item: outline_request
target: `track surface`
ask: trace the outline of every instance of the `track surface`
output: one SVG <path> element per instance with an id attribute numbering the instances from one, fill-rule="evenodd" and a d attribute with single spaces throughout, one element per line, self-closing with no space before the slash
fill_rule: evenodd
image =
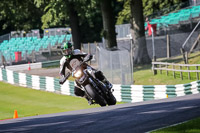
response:
<path id="1" fill-rule="evenodd" d="M 200 94 L 195 94 L 182 97 L 159 100 L 148 101 L 139 103 L 124 104 L 107 107 L 102 107 L 90 109 L 75 111 L 53 114 L 22 118 L 7 120 L 0 121 L 0 132 L 5 133 L 12 132 L 16 133 L 21 132 L 28 133 L 32 132 L 37 133 L 66 133 L 70 132 L 77 133 L 130 133 L 138 133 L 147 132 L 159 128 L 178 123 L 195 118 L 200 117 Z"/>

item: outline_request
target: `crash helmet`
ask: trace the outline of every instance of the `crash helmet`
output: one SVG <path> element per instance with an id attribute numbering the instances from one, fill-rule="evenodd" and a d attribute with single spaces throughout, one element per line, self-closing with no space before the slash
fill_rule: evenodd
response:
<path id="1" fill-rule="evenodd" d="M 63 56 L 67 57 L 65 58 L 70 58 L 72 54 L 72 43 L 70 42 L 65 42 L 62 46 L 62 48 L 61 46 Z"/>

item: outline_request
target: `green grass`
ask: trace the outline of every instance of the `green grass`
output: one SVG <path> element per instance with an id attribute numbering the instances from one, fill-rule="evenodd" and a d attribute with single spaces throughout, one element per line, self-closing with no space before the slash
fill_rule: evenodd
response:
<path id="1" fill-rule="evenodd" d="M 134 80 L 134 84 L 137 85 L 171 85 L 182 84 L 189 83 L 196 80 L 196 78 L 195 77 L 191 75 L 192 77 L 190 81 L 186 75 L 185 75 L 186 73 L 185 72 L 183 80 L 180 78 L 179 73 L 176 73 L 176 78 L 174 79 L 172 72 L 169 72 L 168 77 L 166 73 L 167 72 L 162 71 L 162 75 L 158 70 L 158 74 L 157 75 L 153 75 L 153 71 L 151 69 L 151 65 L 148 65 L 144 67 L 146 68 L 141 70 L 139 67 L 133 68 L 135 69 L 134 72 L 133 76 Z"/>
<path id="2" fill-rule="evenodd" d="M 61 95 L 59 94 L 42 91 L 16 86 L 11 85 L 3 82 L 0 82 L 0 120 L 5 119 L 9 119 L 13 117 L 14 111 L 15 110 L 19 111 L 18 112 L 18 116 L 21 117 L 33 116 L 37 115 L 54 113 L 70 111 L 83 109 L 101 107 L 98 105 L 88 105 L 87 101 L 83 98 L 71 96 Z"/>
<path id="3" fill-rule="evenodd" d="M 200 121 L 200 118 L 196 118 L 198 119 L 191 120 L 187 122 L 174 126 L 159 130 L 151 132 L 154 133 L 200 133 L 200 123 L 199 125 Z"/>

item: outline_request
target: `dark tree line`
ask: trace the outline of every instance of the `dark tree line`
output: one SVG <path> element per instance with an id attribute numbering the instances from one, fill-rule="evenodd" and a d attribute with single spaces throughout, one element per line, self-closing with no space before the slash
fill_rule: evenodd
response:
<path id="1" fill-rule="evenodd" d="M 162 0 L 117 0 L 59 0 L 28 0 L 24 1 L 18 0 L 1 0 L 0 5 L 0 29 L 1 27 L 0 35 L 10 33 L 10 31 L 23 30 L 28 31 L 32 29 L 40 29 L 60 27 L 71 27 L 72 31 L 72 35 L 74 43 L 75 48 L 80 48 L 80 44 L 83 42 L 88 42 L 101 41 L 101 37 L 105 37 L 106 41 L 107 48 L 111 49 L 117 47 L 115 28 L 116 21 L 119 24 L 130 22 L 131 23 L 132 35 L 134 42 L 134 63 L 141 64 L 150 63 L 150 59 L 147 52 L 145 37 L 144 32 L 144 14 L 154 13 L 154 12 L 167 5 L 169 6 L 174 3 L 180 3 L 185 0 L 174 0 L 170 1 Z"/>

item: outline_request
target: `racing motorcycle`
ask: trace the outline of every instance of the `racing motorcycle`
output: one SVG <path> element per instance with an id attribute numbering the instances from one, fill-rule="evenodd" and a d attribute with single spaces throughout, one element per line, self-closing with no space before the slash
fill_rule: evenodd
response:
<path id="1" fill-rule="evenodd" d="M 86 93 L 87 97 L 91 99 L 93 104 L 97 103 L 98 104 L 101 106 L 111 105 L 115 105 L 116 103 L 116 99 L 113 94 L 112 95 L 113 90 L 106 86 L 106 84 L 99 80 L 100 79 L 95 78 L 95 69 L 94 69 L 85 62 L 87 62 L 91 59 L 85 58 L 84 58 L 83 62 L 76 63 L 76 67 L 72 70 L 72 77 L 74 77 L 77 83 L 82 86 L 83 89 Z"/>

